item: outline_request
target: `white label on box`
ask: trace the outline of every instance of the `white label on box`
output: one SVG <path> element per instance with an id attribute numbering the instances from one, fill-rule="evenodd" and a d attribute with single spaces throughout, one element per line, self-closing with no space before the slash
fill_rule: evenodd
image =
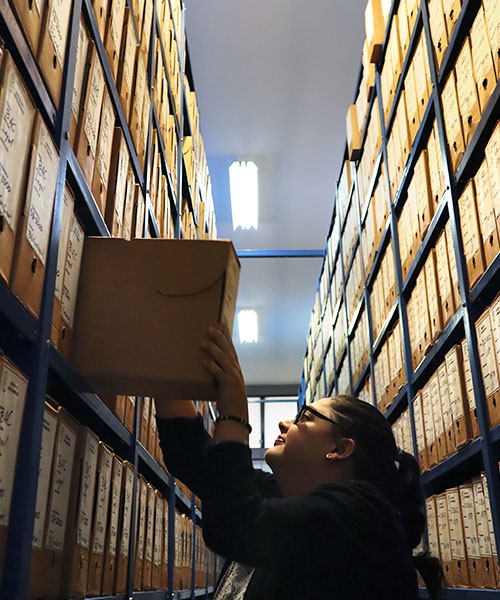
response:
<path id="1" fill-rule="evenodd" d="M 490 315 L 492 331 L 494 346 L 496 357 L 496 362 L 498 371 L 500 374 L 500 297 L 490 306 Z"/>
<path id="2" fill-rule="evenodd" d="M 462 233 L 464 249 L 464 253 L 467 261 L 471 260 L 480 249 L 480 239 L 478 229 L 473 185 L 471 181 L 466 187 L 459 200 L 459 207 Z M 449 248 L 452 245 L 448 244 Z"/>
<path id="3" fill-rule="evenodd" d="M 86 431 L 86 437 L 85 450 L 82 467 L 78 515 L 77 520 L 77 545 L 83 548 L 89 548 L 92 519 L 94 497 L 96 477 L 97 460 L 99 441 L 90 431 Z"/>
<path id="4" fill-rule="evenodd" d="M 42 548 L 43 532 L 45 524 L 45 519 L 48 502 L 49 489 L 54 453 L 57 425 L 57 413 L 53 410 L 46 407 L 44 411 L 42 437 L 39 470 L 39 474 L 34 522 L 32 546 L 38 548 Z"/>
<path id="5" fill-rule="evenodd" d="M 66 261 L 64 279 L 62 301 L 62 316 L 68 325 L 73 329 L 73 324 L 79 276 L 84 244 L 84 233 L 75 214 L 73 216 L 68 245 L 68 249 Z"/>
<path id="6" fill-rule="evenodd" d="M 133 100 L 133 105 L 137 116 L 138 124 L 141 118 L 142 112 L 143 99 L 146 88 L 146 67 L 143 55 L 140 51 L 137 58 L 135 92 Z"/>
<path id="7" fill-rule="evenodd" d="M 471 52 L 469 39 L 465 37 L 465 41 L 455 64 L 455 70 L 457 81 L 457 92 L 460 110 L 463 120 L 467 118 L 470 111 L 478 101 L 477 96 L 476 80 L 473 69 Z"/>
<path id="8" fill-rule="evenodd" d="M 85 109 L 84 131 L 87 138 L 92 156 L 96 156 L 97 143 L 99 130 L 100 116 L 105 83 L 104 80 L 104 72 L 97 52 L 95 52 L 94 57 L 91 80 L 89 84 L 90 87 L 87 98 L 87 103 Z"/>
<path id="9" fill-rule="evenodd" d="M 112 453 L 102 445 L 101 450 L 97 486 L 96 506 L 95 510 L 92 552 L 99 554 L 104 554 L 105 540 L 111 484 L 112 463 L 113 459 Z"/>
<path id="10" fill-rule="evenodd" d="M 463 528 L 459 493 L 458 489 L 446 490 L 450 531 L 452 558 L 458 560 L 466 560 L 465 544 Z"/>
<path id="11" fill-rule="evenodd" d="M 145 545 L 145 560 L 148 562 L 152 562 L 153 552 L 153 539 L 155 508 L 155 498 L 154 491 L 151 486 L 148 491 L 147 516 L 146 534 Z"/>
<path id="12" fill-rule="evenodd" d="M 70 13 L 72 4 L 71 0 L 53 0 L 51 6 L 48 29 L 60 67 L 62 68 L 66 49 L 66 45 L 69 26 Z"/>
<path id="13" fill-rule="evenodd" d="M 154 548 L 154 556 L 153 558 L 155 567 L 160 567 L 161 563 L 162 554 L 163 534 L 162 522 L 163 506 L 163 500 L 159 494 L 157 494 L 156 499 L 156 512 L 155 525 Z"/>
<path id="14" fill-rule="evenodd" d="M 8 525 L 16 462 L 27 388 L 27 380 L 15 369 L 0 358 L 0 370 L 1 374 L 0 387 L 0 525 L 4 526 Z"/>
<path id="15" fill-rule="evenodd" d="M 480 552 L 477 528 L 476 523 L 476 518 L 473 493 L 472 484 L 467 484 L 459 487 L 463 519 L 467 557 L 470 559 L 479 559 L 481 555 Z"/>
<path id="16" fill-rule="evenodd" d="M 72 100 L 72 113 L 77 123 L 79 119 L 79 111 L 84 83 L 84 78 L 89 42 L 89 38 L 84 24 L 81 20 L 80 24 L 77 48 L 74 82 Z"/>
<path id="17" fill-rule="evenodd" d="M 483 491 L 485 499 L 485 504 L 487 519 L 489 535 L 492 550 L 492 554 L 497 555 L 497 549 L 492 516 L 492 514 L 488 487 L 486 477 L 483 472 L 481 475 L 483 486 Z"/>
<path id="18" fill-rule="evenodd" d="M 480 551 L 482 557 L 491 557 L 492 549 L 489 535 L 488 522 L 488 518 L 486 508 L 486 503 L 483 488 L 483 484 L 481 478 L 473 479 L 473 497 L 476 516 L 476 520 L 478 535 L 478 539 Z"/>
<path id="19" fill-rule="evenodd" d="M 61 230 L 59 242 L 58 256 L 55 289 L 55 295 L 57 299 L 61 300 L 62 289 L 64 270 L 68 247 L 70 228 L 74 205 L 74 199 L 72 193 L 66 185 L 63 200 L 63 204 Z"/>
<path id="20" fill-rule="evenodd" d="M 467 400 L 471 411 L 476 409 L 476 403 L 470 366 L 469 356 L 468 352 L 467 341 L 463 339 L 462 344 L 462 352 L 464 364 L 464 376 Z"/>
<path id="21" fill-rule="evenodd" d="M 115 457 L 113 460 L 111 499 L 111 506 L 108 543 L 108 552 L 110 556 L 115 557 L 116 555 L 117 540 L 118 534 L 118 522 L 120 509 L 121 487 L 123 468 L 123 464 Z"/>
<path id="22" fill-rule="evenodd" d="M 479 10 L 472 26 L 470 34 L 472 57 L 475 75 L 478 85 L 481 86 L 481 82 L 488 77 L 490 73 L 494 68 L 484 14 L 483 10 Z"/>
<path id="23" fill-rule="evenodd" d="M 453 427 L 453 419 L 450 402 L 448 381 L 447 374 L 446 364 L 444 363 L 438 368 L 439 387 L 439 391 L 441 399 L 443 418 L 445 432 Z"/>
<path id="24" fill-rule="evenodd" d="M 50 227 L 56 187 L 58 164 L 59 157 L 44 122 L 40 121 L 40 126 L 38 140 L 36 144 L 36 155 L 30 199 L 28 205 L 28 211 L 26 230 L 27 239 L 43 265 L 45 265 L 50 233 Z"/>
<path id="25" fill-rule="evenodd" d="M 430 389 L 430 385 L 427 385 L 422 391 L 422 407 L 424 419 L 425 434 L 426 438 L 427 446 L 429 447 L 435 442 L 436 436 L 434 425 L 433 413 L 431 400 Z"/>
<path id="26" fill-rule="evenodd" d="M 131 94 L 133 83 L 133 75 L 137 44 L 132 16 L 130 13 L 127 23 L 125 54 L 123 65 L 123 79 L 127 92 Z"/>
<path id="27" fill-rule="evenodd" d="M 113 42 L 116 50 L 119 52 L 120 46 L 120 39 L 122 31 L 123 19 L 124 12 L 125 8 L 125 0 L 112 0 L 111 14 L 110 25 L 110 31 Z"/>
<path id="28" fill-rule="evenodd" d="M 144 547 L 145 531 L 147 503 L 147 485 L 144 480 L 141 479 L 140 486 L 140 493 L 139 516 L 138 528 L 137 545 L 137 557 L 139 560 L 143 560 L 144 554 Z"/>
<path id="29" fill-rule="evenodd" d="M 438 535 L 437 518 L 435 502 L 434 496 L 426 499 L 427 528 L 428 535 L 429 549 L 431 554 L 436 557 L 440 557 L 439 539 Z"/>
<path id="30" fill-rule="evenodd" d="M 164 565 L 168 565 L 168 509 L 169 511 L 168 505 L 168 501 L 164 498 L 164 508 L 163 519 L 164 525 L 163 530 L 164 536 L 163 547 Z"/>
<path id="31" fill-rule="evenodd" d="M 484 384 L 486 396 L 488 397 L 494 394 L 499 388 L 499 384 L 495 350 L 494 347 L 489 308 L 486 313 L 479 319 L 476 325 L 479 355 L 481 363 L 481 368 Z"/>
<path id="32" fill-rule="evenodd" d="M 436 437 L 438 437 L 445 433 L 442 411 L 442 404 L 440 395 L 438 375 L 436 372 L 430 381 L 430 394 L 432 405 L 432 411 L 434 419 L 435 431 Z"/>
<path id="33" fill-rule="evenodd" d="M 99 143 L 97 159 L 97 168 L 100 174 L 102 181 L 107 189 L 110 166 L 115 118 L 112 100 L 110 95 L 106 92 L 104 95 L 99 135 Z"/>
<path id="34" fill-rule="evenodd" d="M 491 235 L 496 236 L 496 225 L 495 214 L 492 202 L 489 177 L 487 160 L 483 160 L 474 179 L 476 194 L 476 200 L 480 227 L 483 240 L 487 241 Z"/>
<path id="35" fill-rule="evenodd" d="M 421 401 L 421 397 L 417 396 L 413 401 L 414 420 L 415 424 L 416 437 L 417 447 L 419 452 L 423 451 L 425 447 L 424 426 L 422 410 Z"/>
<path id="36" fill-rule="evenodd" d="M 28 97 L 22 86 L 14 67 L 9 61 L 8 71 L 4 76 L 2 84 L 6 86 L 4 103 L 0 117 L 0 212 L 11 229 L 15 231 L 19 214 L 19 205 L 23 191 L 22 183 L 25 176 L 24 168 L 30 145 L 31 131 L 33 123 L 34 110 Z"/>
<path id="37" fill-rule="evenodd" d="M 439 540 L 440 544 L 441 556 L 442 561 L 447 562 L 451 562 L 452 558 L 451 551 L 451 544 L 448 514 L 447 499 L 446 494 L 436 497 L 436 504 L 438 524 Z"/>
<path id="38" fill-rule="evenodd" d="M 63 553 L 66 527 L 67 514 L 72 482 L 72 474 L 76 442 L 76 432 L 62 420 L 60 420 L 58 430 L 56 446 L 55 462 L 52 483 L 48 522 L 45 540 L 45 548 L 59 553 Z"/>
<path id="39" fill-rule="evenodd" d="M 130 465 L 127 464 L 126 471 L 126 478 L 124 494 L 124 499 L 123 522 L 121 544 L 120 552 L 121 556 L 128 557 L 131 525 L 132 499 L 134 480 L 134 472 Z"/>

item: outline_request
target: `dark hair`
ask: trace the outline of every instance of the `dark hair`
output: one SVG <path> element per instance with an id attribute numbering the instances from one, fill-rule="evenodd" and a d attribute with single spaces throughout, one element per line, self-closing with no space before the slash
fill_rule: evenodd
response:
<path id="1" fill-rule="evenodd" d="M 420 481 L 420 471 L 418 463 L 415 458 L 397 447 L 390 424 L 380 411 L 370 404 L 354 396 L 342 395 L 331 398 L 331 415 L 343 435 L 355 439 L 356 449 L 353 455 L 355 476 L 374 484 L 394 506 L 399 516 L 408 544 L 410 551 L 419 545 L 426 524 L 425 511 L 425 500 Z M 439 560 L 426 551 L 413 558 L 414 565 L 421 575 L 428 590 L 431 600 L 438 598 L 443 578 L 443 573 Z"/>

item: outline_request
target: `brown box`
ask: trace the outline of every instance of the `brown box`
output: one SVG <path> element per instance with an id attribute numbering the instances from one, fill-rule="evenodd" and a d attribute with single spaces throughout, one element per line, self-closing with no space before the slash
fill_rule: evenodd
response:
<path id="1" fill-rule="evenodd" d="M 488 36 L 495 66 L 497 79 L 500 78 L 500 16 L 498 8 L 498 3 L 494 0 L 483 0 L 483 5 Z"/>
<path id="2" fill-rule="evenodd" d="M 381 0 L 368 0 L 365 10 L 365 26 L 368 56 L 369 62 L 377 63 L 382 49 L 385 33 L 385 22 L 381 4 Z"/>
<path id="3" fill-rule="evenodd" d="M 124 33 L 122 39 L 122 44 L 117 81 L 117 87 L 124 114 L 128 118 L 130 111 L 130 105 L 132 97 L 134 71 L 137 48 L 137 39 L 132 14 L 127 7 L 125 13 Z"/>
<path id="4" fill-rule="evenodd" d="M 422 472 L 428 470 L 428 461 L 426 441 L 425 435 L 424 420 L 422 404 L 421 392 L 418 392 L 416 396 L 413 400 L 413 410 L 415 426 L 417 447 L 418 451 L 418 459 L 420 466 Z"/>
<path id="5" fill-rule="evenodd" d="M 488 166 L 488 170 L 490 185 L 490 187 L 497 226 L 497 230 L 500 238 L 500 170 L 498 166 L 500 163 L 500 122 L 497 123 L 488 143 L 485 150 L 485 154 Z M 500 35 L 500 27 L 499 29 L 499 37 Z"/>
<path id="6" fill-rule="evenodd" d="M 465 339 L 461 342 L 461 347 L 463 362 L 463 368 L 464 386 L 468 407 L 471 425 L 472 439 L 476 439 L 480 435 L 479 426 L 477 415 L 477 411 L 476 400 L 473 385 L 468 351 L 467 340 Z"/>
<path id="7" fill-rule="evenodd" d="M 453 575 L 453 582 L 455 587 L 470 587 L 470 580 L 466 552 L 465 537 L 459 490 L 457 487 L 446 490 L 448 509 L 448 516 L 450 532 Z"/>
<path id="8" fill-rule="evenodd" d="M 155 517 L 154 536 L 153 549 L 152 572 L 152 589 L 160 589 L 162 582 L 163 556 L 164 533 L 163 528 L 163 518 L 164 506 L 162 497 L 157 490 L 155 493 Z"/>
<path id="9" fill-rule="evenodd" d="M 137 500 L 138 504 L 137 512 L 136 541 L 136 554 L 134 564 L 134 591 L 142 591 L 142 575 L 144 558 L 145 536 L 148 486 L 145 480 L 142 476 L 139 475 Z"/>
<path id="10" fill-rule="evenodd" d="M 440 549 L 438 527 L 436 501 L 434 496 L 430 496 L 429 498 L 426 498 L 426 514 L 427 522 L 428 544 L 429 550 L 432 556 L 436 557 L 439 561 L 441 558 L 441 554 Z"/>
<path id="11" fill-rule="evenodd" d="M 119 62 L 124 19 L 125 14 L 126 0 L 110 0 L 107 22 L 106 25 L 106 32 L 104 38 L 104 44 L 113 77 L 116 81 L 118 70 L 118 66 Z"/>
<path id="12" fill-rule="evenodd" d="M 441 400 L 444 427 L 446 438 L 446 450 L 448 457 L 456 451 L 456 447 L 454 429 L 454 422 L 450 396 L 446 364 L 444 361 L 438 369 L 439 389 Z"/>
<path id="13" fill-rule="evenodd" d="M 88 71 L 90 67 L 89 58 L 89 51 L 93 42 L 91 44 L 88 32 L 82 17 L 80 23 L 76 57 L 75 72 L 73 88 L 71 115 L 70 123 L 69 138 L 72 147 L 76 148 L 76 143 L 78 124 L 82 114 L 82 105 L 85 94 L 85 89 Z"/>
<path id="14" fill-rule="evenodd" d="M 461 10 L 461 6 L 462 0 L 443 0 L 443 8 L 445 16 L 448 38 L 450 40 L 456 23 L 460 14 Z"/>
<path id="15" fill-rule="evenodd" d="M 122 477 L 124 470 L 123 463 L 117 456 L 113 456 L 113 462 L 111 480 L 110 510 L 109 514 L 105 544 L 104 567 L 101 591 L 100 596 L 107 596 L 114 594 L 115 575 L 117 559 L 118 532 L 119 526 L 119 520 L 121 509 Z"/>
<path id="16" fill-rule="evenodd" d="M 8 283 L 11 274 L 17 230 L 24 196 L 29 160 L 31 134 L 35 115 L 35 110 L 19 74 L 9 53 L 4 49 L 2 65 L 0 72 L 0 134 L 2 139 L 9 140 L 10 144 L 1 143 L 0 148 L 0 167 L 2 174 L 0 182 L 0 279 Z"/>
<path id="17" fill-rule="evenodd" d="M 464 190 L 458 202 L 459 208 L 464 251 L 467 264 L 467 268 L 470 288 L 473 288 L 485 270 L 485 265 L 481 241 L 481 235 L 476 208 L 476 197 L 474 185 L 474 181 L 470 180 Z M 449 249 L 453 251 L 452 244 L 448 244 Z"/>
<path id="18" fill-rule="evenodd" d="M 356 108 L 355 104 L 349 106 L 346 118 L 346 128 L 349 160 L 354 161 L 360 157 L 361 149 L 361 133 L 358 122 Z"/>
<path id="19" fill-rule="evenodd" d="M 455 246 L 454 246 L 450 220 L 447 220 L 445 227 L 445 232 L 447 249 L 451 284 L 452 288 L 453 302 L 453 309 L 455 313 L 461 305 L 461 298 L 459 286 L 457 265 L 456 260 Z"/>
<path id="20" fill-rule="evenodd" d="M 208 325 L 226 321 L 231 330 L 234 316 L 239 269 L 239 263 L 231 243 L 227 241 L 148 240 L 136 239 L 131 241 L 109 238 L 87 238 L 80 278 L 72 357 L 73 365 L 98 392 L 205 399 L 214 399 L 216 391 L 212 378 L 204 369 L 202 363 L 204 355 L 199 342 L 205 338 Z M 158 322 L 151 328 L 151 315 L 158 315 Z"/>
<path id="21" fill-rule="evenodd" d="M 454 438 L 457 449 L 464 446 L 472 437 L 470 416 L 465 387 L 463 367 L 463 359 L 461 345 L 456 345 L 447 353 L 445 358 L 449 397 L 454 431 Z"/>
<path id="22" fill-rule="evenodd" d="M 485 494 L 484 493 L 482 478 L 479 475 L 472 480 L 474 506 L 476 515 L 476 521 L 481 557 L 484 563 L 484 573 L 483 586 L 494 590 L 497 586 L 495 571 L 495 565 L 490 538 Z"/>
<path id="23" fill-rule="evenodd" d="M 134 466 L 125 460 L 123 464 L 122 489 L 122 508 L 120 516 L 120 520 L 116 558 L 115 583 L 114 594 L 118 595 L 125 594 L 127 582 L 128 560 L 130 537 L 132 530 L 132 501 L 134 481 Z"/>
<path id="24" fill-rule="evenodd" d="M 101 584 L 103 576 L 105 544 L 105 536 L 107 528 L 110 499 L 111 493 L 113 453 L 103 442 L 99 442 L 97 465 L 95 512 L 92 527 L 89 564 L 87 580 L 86 595 L 96 597 L 100 595 L 101 591 Z"/>
<path id="25" fill-rule="evenodd" d="M 435 497 L 439 538 L 441 561 L 442 566 L 446 581 L 446 585 L 449 587 L 454 585 L 453 572 L 453 567 L 451 549 L 450 527 L 449 525 L 447 496 L 445 492 Z"/>
<path id="26" fill-rule="evenodd" d="M 104 89 L 100 119 L 99 133 L 96 151 L 92 181 L 91 186 L 92 193 L 102 215 L 106 215 L 106 203 L 108 192 L 108 184 L 110 172 L 111 155 L 113 144 L 113 136 L 115 128 L 115 114 L 111 97 L 107 89 Z"/>
<path id="27" fill-rule="evenodd" d="M 143 590 L 152 590 L 152 570 L 154 531 L 155 509 L 155 490 L 149 483 L 147 486 L 147 502 L 146 521 L 144 545 L 144 555 L 141 585 Z"/>
<path id="28" fill-rule="evenodd" d="M 105 220 L 112 237 L 121 237 L 123 232 L 123 219 L 127 188 L 127 178 L 130 160 L 128 148 L 122 131 L 120 127 L 116 127 L 114 131 L 114 135 L 112 148 L 110 170 L 108 182 L 108 198 L 106 204 Z"/>
<path id="29" fill-rule="evenodd" d="M 451 282 L 448 251 L 446 243 L 446 238 L 444 230 L 436 241 L 436 261 L 439 295 L 441 300 L 442 320 L 442 326 L 445 327 L 455 313 L 454 306 L 453 292 Z"/>
<path id="30" fill-rule="evenodd" d="M 499 295 L 490 307 L 490 315 L 492 332 L 496 361 L 497 373 L 500 373 L 500 297 Z M 495 394 L 495 398 L 492 399 L 491 415 L 489 419 L 493 419 L 492 427 L 496 424 L 500 424 L 500 408 L 499 404 L 500 396 L 500 391 Z"/>
<path id="31" fill-rule="evenodd" d="M 433 343 L 439 336 L 442 330 L 442 326 L 441 305 L 438 286 L 438 282 L 436 270 L 435 249 L 431 249 L 424 266 L 430 320 L 431 332 L 431 339 Z"/>
<path id="32" fill-rule="evenodd" d="M 495 88 L 496 82 L 495 68 L 491 48 L 489 42 L 483 7 L 481 5 L 473 24 L 470 33 L 470 40 L 473 65 L 478 94 L 480 108 L 481 112 L 484 112 L 490 97 Z"/>
<path id="33" fill-rule="evenodd" d="M 436 440 L 438 461 L 441 462 L 448 456 L 446 434 L 443 416 L 442 401 L 440 392 L 438 372 L 435 372 L 432 376 L 429 383 L 430 387 L 430 398 L 432 405 L 432 410 Z"/>
<path id="34" fill-rule="evenodd" d="M 98 28 L 100 34 L 101 40 L 104 40 L 105 34 L 106 24 L 110 0 L 92 0 L 92 5 L 95 17 L 97 22 Z"/>
<path id="35" fill-rule="evenodd" d="M 466 552 L 467 556 L 468 569 L 470 580 L 470 585 L 474 588 L 479 588 L 484 587 L 486 574 L 485 561 L 481 556 L 476 518 L 476 512 L 474 502 L 473 483 L 468 483 L 459 486 L 460 497 L 464 528 Z"/>
<path id="36" fill-rule="evenodd" d="M 500 251 L 500 242 L 497 230 L 495 214 L 489 179 L 488 165 L 486 160 L 483 160 L 474 179 L 474 184 L 476 192 L 476 204 L 484 254 L 486 268 L 488 267 Z"/>
<path id="37" fill-rule="evenodd" d="M 47 3 L 45 2 L 29 0 L 10 0 L 16 13 L 33 55 L 36 56 L 44 14 Z"/>
<path id="38" fill-rule="evenodd" d="M 67 1 L 55 0 L 48 0 L 44 15 L 37 53 L 37 61 L 41 72 L 50 95 L 56 107 L 59 107 L 67 42 L 69 31 L 70 18 L 72 3 Z"/>
<path id="39" fill-rule="evenodd" d="M 481 114 L 471 51 L 470 40 L 466 37 L 456 62 L 455 69 L 457 84 L 457 94 L 464 136 L 465 146 L 469 144 L 480 119 Z"/>
<path id="40" fill-rule="evenodd" d="M 33 315 L 38 318 L 40 310 L 51 226 L 59 161 L 59 156 L 57 150 L 43 121 L 38 114 L 34 127 L 30 169 L 26 194 L 24 205 L 19 222 L 10 284 L 13 292 Z"/>
<path id="41" fill-rule="evenodd" d="M 427 465 L 429 469 L 435 466 L 439 463 L 438 446 L 435 429 L 432 401 L 430 390 L 430 384 L 427 384 L 423 389 L 421 394 L 422 398 L 422 408 L 424 420 L 425 436 L 427 448 Z"/>
<path id="42" fill-rule="evenodd" d="M 498 367 L 492 328 L 492 321 L 490 317 L 490 309 L 487 309 L 483 315 L 478 320 L 476 324 L 479 357 L 481 364 L 481 368 L 484 385 L 490 424 L 490 428 L 500 424 L 500 384 L 498 372 Z"/>
<path id="43" fill-rule="evenodd" d="M 435 55 L 438 71 L 439 71 L 441 64 L 448 46 L 448 41 L 444 11 L 442 3 L 442 0 L 429 0 L 428 6 L 430 27 L 434 48 Z"/>
<path id="44" fill-rule="evenodd" d="M 455 172 L 462 158 L 465 149 L 465 145 L 457 94 L 455 72 L 451 71 L 441 95 L 442 100 L 445 125 L 451 160 L 453 171 Z"/>

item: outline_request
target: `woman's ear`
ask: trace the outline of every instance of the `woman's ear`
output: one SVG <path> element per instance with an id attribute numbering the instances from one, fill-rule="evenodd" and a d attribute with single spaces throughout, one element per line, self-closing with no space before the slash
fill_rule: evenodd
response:
<path id="1" fill-rule="evenodd" d="M 339 438 L 334 445 L 329 453 L 327 453 L 325 457 L 329 460 L 344 460 L 352 456 L 356 448 L 356 443 L 354 439 L 350 438 Z"/>

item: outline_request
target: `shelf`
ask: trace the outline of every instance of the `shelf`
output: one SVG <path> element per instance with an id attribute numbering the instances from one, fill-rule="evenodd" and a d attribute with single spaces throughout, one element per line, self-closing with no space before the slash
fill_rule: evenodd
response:
<path id="1" fill-rule="evenodd" d="M 444 588 L 440 596 L 439 595 L 440 600 L 477 600 L 475 599 L 484 600 L 498 600 L 499 594 L 499 590 L 485 589 L 473 589 L 451 588 Z M 429 598 L 426 590 L 419 588 L 419 598 L 426 600 Z"/>
<path id="2" fill-rule="evenodd" d="M 126 595 L 114 595 L 112 596 L 102 596 L 96 597 L 86 598 L 86 600 L 126 600 Z M 133 595 L 134 598 L 137 597 L 136 594 L 140 594 L 140 592 L 134 592 Z"/>
<path id="3" fill-rule="evenodd" d="M 356 308 L 352 317 L 351 321 L 348 326 L 348 337 L 351 337 L 354 331 L 357 326 L 360 316 L 364 307 L 365 298 L 365 294 L 362 293 Z"/>
<path id="4" fill-rule="evenodd" d="M 427 487 L 439 485 L 440 481 L 448 478 L 459 470 L 463 471 L 464 465 L 477 457 L 481 454 L 481 446 L 482 442 L 481 438 L 477 438 L 428 471 L 422 474 L 421 479 L 423 487 Z"/>
<path id="5" fill-rule="evenodd" d="M 444 227 L 445 223 L 448 219 L 448 198 L 449 190 L 444 195 L 432 219 L 425 236 L 421 243 L 411 266 L 403 283 L 403 293 L 408 294 L 409 290 L 413 288 L 417 275 L 421 270 L 428 256 L 430 249 L 434 247 L 439 234 Z"/>
<path id="6" fill-rule="evenodd" d="M 384 341 L 388 330 L 393 323 L 395 319 L 396 313 L 399 307 L 399 300 L 400 299 L 396 298 L 381 328 L 373 345 L 372 352 L 374 356 L 377 354 L 380 347 Z"/>
<path id="7" fill-rule="evenodd" d="M 484 156 L 484 150 L 497 121 L 500 109 L 500 81 L 498 81 L 486 107 L 482 115 L 479 123 L 467 147 L 454 176 L 457 195 L 461 194 L 469 179 L 474 176 Z"/>
<path id="8" fill-rule="evenodd" d="M 366 193 L 366 197 L 370 199 L 370 200 L 366 202 L 366 207 L 361 217 L 361 221 L 360 225 L 362 230 L 364 225 L 370 204 L 370 201 L 372 197 L 378 178 L 380 174 L 380 170 L 382 162 L 382 156 L 383 154 L 381 149 L 375 163 L 375 164 L 369 185 Z M 359 198 L 360 203 L 361 205 L 361 201 Z"/>
<path id="9" fill-rule="evenodd" d="M 389 407 L 385 412 L 384 415 L 389 422 L 394 422 L 397 417 L 402 413 L 404 409 L 407 405 L 407 385 L 405 384 L 399 391 Z"/>
<path id="10" fill-rule="evenodd" d="M 146 209 L 149 223 L 152 227 L 153 231 L 152 237 L 160 238 L 160 232 L 154 211 L 153 207 L 149 198 L 147 198 L 146 203 Z"/>
<path id="11" fill-rule="evenodd" d="M 144 178 L 135 147 L 132 140 L 127 120 L 125 117 L 114 79 L 111 70 L 105 49 L 99 33 L 98 27 L 91 3 L 91 0 L 82 0 L 82 7 L 95 45 L 105 74 L 105 78 L 107 85 L 117 118 L 117 124 L 121 127 L 129 152 L 131 165 L 132 165 L 137 182 L 144 191 Z"/>
<path id="12" fill-rule="evenodd" d="M 349 278 L 350 272 L 355 259 L 356 253 L 357 250 L 360 242 L 360 231 L 358 230 L 357 234 L 356 234 L 354 243 L 352 247 L 349 251 L 350 255 L 347 269 L 345 272 L 344 276 L 346 283 Z"/>
<path id="13" fill-rule="evenodd" d="M 420 6 L 414 27 L 410 37 L 408 48 L 396 88 L 392 105 L 386 124 L 386 134 L 391 130 L 395 116 L 397 105 L 399 101 L 404 84 L 404 80 L 415 51 L 418 38 L 423 28 L 422 11 Z"/>
<path id="14" fill-rule="evenodd" d="M 380 241 L 379 246 L 376 252 L 370 272 L 366 279 L 365 287 L 370 289 L 376 276 L 377 275 L 381 260 L 391 235 L 391 224 L 389 216 L 386 222 L 385 228 Z"/>
<path id="15" fill-rule="evenodd" d="M 143 445 L 142 443 L 138 442 L 139 470 L 147 474 L 147 478 L 150 483 L 153 478 L 157 487 L 163 487 L 163 495 L 167 497 L 167 491 L 170 487 L 169 481 L 170 477 L 166 472 L 151 455 Z"/>
<path id="16" fill-rule="evenodd" d="M 48 92 L 37 65 L 15 15 L 10 6 L 8 0 L 0 0 L 0 29 L 7 48 L 12 54 L 16 64 L 20 71 L 27 86 L 35 101 L 35 105 L 42 110 L 46 119 L 51 126 L 53 134 L 56 122 L 56 109 Z"/>
<path id="17" fill-rule="evenodd" d="M 428 102 L 424 115 L 413 144 L 411 151 L 404 169 L 400 184 L 395 196 L 392 200 L 396 214 L 400 212 L 403 202 L 406 197 L 407 190 L 411 181 L 414 167 L 422 151 L 426 148 L 429 135 L 432 129 L 432 125 L 435 114 L 434 98 L 435 90 L 434 88 Z"/>
<path id="18" fill-rule="evenodd" d="M 69 180 L 71 189 L 75 194 L 75 210 L 84 227 L 86 235 L 96 235 L 109 237 L 110 233 L 84 176 L 80 166 L 72 149 L 68 147 L 67 158 L 67 177 Z"/>
<path id="19" fill-rule="evenodd" d="M 84 380 L 67 362 L 51 344 L 49 352 L 49 393 L 52 386 L 61 390 L 61 394 L 57 394 L 54 399 L 65 407 L 70 406 L 72 414 L 78 419 L 92 425 L 92 429 L 105 441 L 119 443 L 129 449 L 133 447 L 133 436 L 96 394 L 92 392 Z M 55 379 L 51 381 L 50 375 L 54 375 Z M 65 402 L 60 402 L 61 398 Z"/>
<path id="20" fill-rule="evenodd" d="M 462 0 L 462 7 L 446 51 L 442 61 L 438 76 L 439 85 L 441 89 L 449 73 L 454 66 L 465 38 L 468 34 L 478 11 L 481 6 L 481 2 L 474 0 Z"/>
<path id="21" fill-rule="evenodd" d="M 29 341 L 34 343 L 38 332 L 38 322 L 28 311 L 10 290 L 5 283 L 0 281 L 0 316 L 3 330 L 5 327 L 4 321 L 18 333 Z"/>
<path id="22" fill-rule="evenodd" d="M 347 342 L 346 342 L 343 347 L 340 353 L 338 361 L 335 362 L 335 378 L 337 377 L 343 365 L 343 362 L 347 355 Z"/>
<path id="23" fill-rule="evenodd" d="M 444 355 L 454 344 L 459 342 L 464 337 L 463 326 L 463 310 L 461 306 L 444 329 L 423 360 L 417 367 L 414 372 L 412 379 L 412 386 L 415 391 L 423 387 L 430 375 L 435 372 L 438 367 L 444 360 Z"/>
<path id="24" fill-rule="evenodd" d="M 365 379 L 367 374 L 370 369 L 370 361 L 368 360 L 365 364 L 358 379 L 356 383 L 352 388 L 352 392 L 354 396 L 357 396 Z"/>

